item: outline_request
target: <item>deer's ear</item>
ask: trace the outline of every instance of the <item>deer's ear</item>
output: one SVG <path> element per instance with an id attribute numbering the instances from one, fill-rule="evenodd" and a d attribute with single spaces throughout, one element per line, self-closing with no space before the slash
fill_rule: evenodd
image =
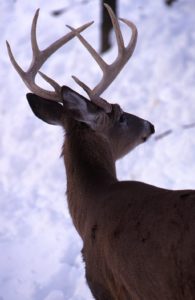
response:
<path id="1" fill-rule="evenodd" d="M 63 110 L 63 106 L 57 102 L 45 99 L 36 95 L 32 93 L 28 93 L 26 96 L 29 104 L 33 112 L 37 117 L 45 122 L 46 122 L 53 125 L 63 125 L 63 118 L 64 114 Z"/>
<path id="2" fill-rule="evenodd" d="M 85 123 L 93 129 L 97 128 L 96 127 L 97 118 L 100 113 L 100 109 L 95 105 L 81 95 L 69 88 L 70 87 L 63 86 L 62 89 L 62 96 L 64 108 L 67 113 L 75 120 Z"/>

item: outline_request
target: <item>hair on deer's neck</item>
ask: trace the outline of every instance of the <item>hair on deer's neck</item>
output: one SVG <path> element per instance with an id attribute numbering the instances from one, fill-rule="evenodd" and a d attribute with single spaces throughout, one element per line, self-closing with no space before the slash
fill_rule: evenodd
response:
<path id="1" fill-rule="evenodd" d="M 100 195 L 100 191 L 105 191 L 112 183 L 117 181 L 116 176 L 115 164 L 108 140 L 105 137 L 89 128 L 86 125 L 78 124 L 74 126 L 74 130 L 69 129 L 64 143 L 62 155 L 64 156 L 67 178 L 67 193 L 69 209 L 75 225 L 80 234 L 82 230 L 81 228 L 87 218 L 86 214 L 90 211 L 90 207 L 93 210 Z"/>

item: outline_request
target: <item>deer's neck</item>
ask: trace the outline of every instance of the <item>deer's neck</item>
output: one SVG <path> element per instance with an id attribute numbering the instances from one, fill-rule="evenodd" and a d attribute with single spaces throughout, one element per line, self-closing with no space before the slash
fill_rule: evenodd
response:
<path id="1" fill-rule="evenodd" d="M 63 152 L 67 177 L 67 194 L 69 209 L 75 226 L 80 235 L 83 236 L 85 231 L 86 224 L 91 217 L 91 214 L 98 210 L 98 205 L 101 205 L 102 198 L 112 183 L 116 182 L 116 175 L 115 164 L 111 150 L 108 142 L 105 138 L 87 128 L 80 130 L 74 130 L 74 133 L 66 136 Z"/>

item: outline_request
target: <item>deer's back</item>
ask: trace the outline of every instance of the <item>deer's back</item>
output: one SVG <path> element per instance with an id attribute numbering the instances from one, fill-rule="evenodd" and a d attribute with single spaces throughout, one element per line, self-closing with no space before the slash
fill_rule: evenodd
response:
<path id="1" fill-rule="evenodd" d="M 112 191 L 103 202 L 103 207 L 90 230 L 89 238 L 84 243 L 84 255 L 89 269 L 93 269 L 92 273 L 96 273 L 100 272 L 98 278 L 102 278 L 103 282 L 106 286 L 110 286 L 113 291 L 113 295 L 119 295 L 119 300 L 128 299 L 138 299 L 142 300 L 163 299 L 169 300 L 178 299 L 195 299 L 195 192 L 190 190 L 180 191 L 171 191 L 158 188 L 145 184 L 137 182 L 120 182 L 112 186 Z M 105 297 L 105 299 L 118 299 L 116 298 L 111 298 Z"/>

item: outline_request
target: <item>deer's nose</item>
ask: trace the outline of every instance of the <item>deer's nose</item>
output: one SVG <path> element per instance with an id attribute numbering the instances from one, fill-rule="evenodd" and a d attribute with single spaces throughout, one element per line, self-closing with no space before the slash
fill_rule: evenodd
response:
<path id="1" fill-rule="evenodd" d="M 155 132 L 155 128 L 153 124 L 148 121 L 145 120 L 144 122 L 144 126 L 148 136 L 149 135 L 150 135 L 154 133 Z"/>
<path id="2" fill-rule="evenodd" d="M 145 132 L 143 136 L 142 135 L 142 140 L 145 142 L 155 131 L 154 125 L 147 121 L 145 121 Z"/>
<path id="3" fill-rule="evenodd" d="M 155 128 L 153 124 L 149 123 L 151 134 L 155 133 Z"/>

